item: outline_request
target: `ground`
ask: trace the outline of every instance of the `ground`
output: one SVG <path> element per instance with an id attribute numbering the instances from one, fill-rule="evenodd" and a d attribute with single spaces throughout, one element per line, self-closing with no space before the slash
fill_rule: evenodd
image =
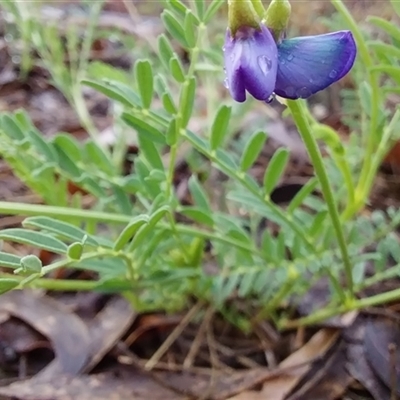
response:
<path id="1" fill-rule="evenodd" d="M 269 321 L 264 321 L 256 332 L 246 335 L 224 322 L 212 308 L 206 308 L 201 321 L 187 323 L 187 315 L 137 314 L 122 297 L 91 293 L 48 293 L 25 290 L 8 293 L 0 297 L 0 398 L 9 399 L 214 399 L 271 400 L 396 399 L 399 394 L 399 304 L 351 313 L 316 326 L 283 332 L 278 332 Z M 25 80 L 21 79 L 18 62 L 11 43 L 3 30 L 0 37 L 0 111 L 12 111 L 22 108 L 26 109 L 37 127 L 48 137 L 59 131 L 67 132 L 83 141 L 87 136 L 76 115 L 60 92 L 50 84 L 48 74 L 43 68 L 35 66 Z M 271 108 L 270 131 L 275 133 L 254 168 L 254 176 L 259 179 L 268 164 L 274 146 L 283 144 L 294 150 L 292 163 L 279 190 L 274 193 L 274 202 L 284 203 L 293 197 L 293 190 L 314 173 L 289 122 L 280 119 L 278 112 Z M 399 160 L 396 146 L 388 157 L 377 179 L 370 206 L 364 213 L 391 205 L 399 206 Z M 325 29 L 322 24 L 312 24 L 316 16 L 331 14 L 332 10 L 325 1 L 293 2 L 292 29 L 303 34 L 321 32 Z M 41 203 L 41 199 L 16 178 L 5 161 L 0 160 L 0 199 L 12 202 Z M 322 109 L 321 120 L 339 130 L 345 141 L 348 129 L 340 122 L 341 106 L 338 87 L 334 87 L 314 101 L 314 112 Z M 110 141 L 109 131 L 110 121 L 106 113 L 108 102 L 91 91 L 87 98 L 90 112 L 106 141 Z M 106 38 L 95 42 L 91 57 L 123 67 L 131 64 L 131 58 L 119 53 Z M 132 26 L 123 2 L 109 1 L 102 16 L 103 23 L 129 31 Z M 352 1 L 347 2 L 361 23 L 369 12 L 383 16 L 391 16 L 381 2 Z M 149 29 L 155 36 L 159 29 L 157 11 L 150 4 L 138 3 L 139 16 L 147 21 L 137 28 Z M 0 229 L 20 226 L 23 217 L 2 215 L 0 219 Z M 324 284 L 303 301 L 304 313 L 315 305 L 324 290 Z M 181 163 L 176 172 L 176 186 L 185 193 L 185 166 Z M 4 244 L 3 250 L 20 255 L 30 254 L 31 249 L 23 246 Z M 57 10 L 68 8 L 70 4 L 51 3 L 48 9 L 49 15 L 57 15 Z M 62 270 L 60 276 L 73 279 L 78 276 Z M 42 252 L 37 254 L 43 261 L 50 255 Z M 194 304 L 188 313 L 195 312 L 198 305 Z M 398 280 L 386 284 L 398 287 Z M 342 85 L 351 85 L 351 81 L 344 81 Z"/>

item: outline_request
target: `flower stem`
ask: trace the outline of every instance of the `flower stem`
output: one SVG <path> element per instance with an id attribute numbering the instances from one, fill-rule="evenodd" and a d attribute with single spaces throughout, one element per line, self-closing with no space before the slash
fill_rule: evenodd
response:
<path id="1" fill-rule="evenodd" d="M 338 242 L 344 264 L 347 286 L 351 296 L 353 297 L 353 285 L 352 268 L 344 235 L 336 203 L 326 170 L 324 165 L 322 156 L 316 141 L 311 132 L 307 118 L 303 111 L 302 105 L 300 101 L 288 100 L 287 104 L 311 159 L 316 174 L 321 186 L 322 190 L 328 209 L 332 223 Z"/>

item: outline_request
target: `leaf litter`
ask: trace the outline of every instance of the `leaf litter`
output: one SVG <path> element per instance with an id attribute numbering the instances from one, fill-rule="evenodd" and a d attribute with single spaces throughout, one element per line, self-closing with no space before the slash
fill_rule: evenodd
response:
<path id="1" fill-rule="evenodd" d="M 49 296 L 42 292 L 18 291 L 0 297 L 0 398 L 33 399 L 160 399 L 303 400 L 359 399 L 392 400 L 399 396 L 398 323 L 396 318 L 354 313 L 346 318 L 334 319 L 318 327 L 288 332 L 266 334 L 264 321 L 253 328 L 259 334 L 248 336 L 226 326 L 213 312 L 200 323 L 191 321 L 181 324 L 186 315 L 167 316 L 163 314 L 137 315 L 123 297 L 98 295 L 97 299 L 85 294 L 72 299 L 63 293 L 58 296 Z M 48 77 L 42 68 L 35 66 L 27 83 L 19 81 L 16 66 L 10 61 L 8 44 L 0 35 L 0 109 L 11 111 L 22 107 L 27 109 L 39 129 L 49 136 L 58 131 L 65 131 L 81 139 L 87 137 L 74 113 L 60 93 L 48 84 Z M 256 179 L 261 179 L 273 147 L 284 145 L 296 153 L 297 159 L 292 159 L 279 190 L 270 196 L 278 203 L 287 203 L 313 174 L 303 149 L 292 129 L 272 115 L 271 138 L 252 171 Z M 120 2 L 109 1 L 101 23 L 147 37 L 155 36 L 152 30 L 160 28 L 156 18 L 149 23 L 131 25 Z M 41 202 L 18 181 L 6 165 L 0 162 L 1 198 L 12 201 Z M 384 203 L 399 205 L 398 198 L 393 196 L 393 184 L 398 182 L 396 171 L 397 158 L 392 156 L 389 161 L 391 172 L 380 175 L 372 206 L 379 207 Z M 93 92 L 89 92 L 87 98 L 98 126 L 107 133 L 111 122 L 105 116 L 108 105 Z M 133 62 L 114 55 L 112 50 L 102 42 L 92 56 L 110 62 L 128 66 Z M 305 315 L 323 303 L 325 286 L 322 290 L 310 293 L 297 312 Z M 1 228 L 18 227 L 20 220 L 0 218 Z M 183 167 L 178 181 L 188 182 L 183 153 L 179 159 Z M 335 125 L 339 118 L 328 114 L 326 122 Z M 52 18 L 61 18 L 51 7 L 46 10 Z M 188 195 L 186 183 L 182 188 L 182 198 Z M 51 117 L 55 110 L 62 110 L 55 119 Z M 100 298 L 103 304 L 99 307 L 92 305 Z M 86 21 L 80 17 L 77 25 L 84 26 Z M 15 246 L 16 253 L 27 251 Z M 390 316 L 399 316 L 395 309 Z"/>

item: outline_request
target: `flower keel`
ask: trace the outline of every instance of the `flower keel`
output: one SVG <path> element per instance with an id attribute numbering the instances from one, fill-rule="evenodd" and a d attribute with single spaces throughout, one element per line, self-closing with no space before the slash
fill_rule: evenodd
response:
<path id="1" fill-rule="evenodd" d="M 270 32 L 265 26 L 261 25 L 259 30 L 249 27 L 241 27 L 232 37 L 231 30 L 227 30 L 224 49 L 224 56 L 227 82 L 231 95 L 236 101 L 241 102 L 246 101 L 246 91 L 259 100 L 268 101 L 274 90 L 277 73 L 278 63 L 278 53 L 276 44 Z"/>

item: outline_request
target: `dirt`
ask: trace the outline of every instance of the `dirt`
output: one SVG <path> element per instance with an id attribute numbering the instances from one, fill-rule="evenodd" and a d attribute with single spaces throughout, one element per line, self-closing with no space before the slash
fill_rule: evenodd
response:
<path id="1" fill-rule="evenodd" d="M 175 399 L 310 400 L 359 399 L 392 400 L 400 395 L 398 324 L 400 318 L 398 305 L 347 315 L 331 323 L 279 333 L 269 321 L 258 322 L 251 334 L 245 334 L 229 324 L 214 310 L 202 304 L 193 303 L 188 313 L 202 311 L 204 317 L 200 323 L 187 322 L 187 315 L 168 315 L 161 313 L 142 315 L 135 313 L 123 297 L 101 295 L 93 293 L 67 293 L 51 294 L 27 290 L 9 293 L 0 297 L 0 398 L 48 400 L 53 399 Z M 14 50 L 4 31 L 0 37 L 0 111 L 10 112 L 24 108 L 46 138 L 63 130 L 83 141 L 88 135 L 73 110 L 59 91 L 49 83 L 48 72 L 36 65 L 22 81 Z M 274 192 L 274 201 L 281 204 L 288 202 L 313 172 L 290 124 L 276 118 L 272 131 L 277 132 L 269 147 L 264 150 L 253 171 L 255 179 L 261 179 L 275 146 L 284 144 L 300 152 L 293 159 L 279 191 Z M 379 174 L 369 209 L 399 206 L 400 200 L 399 159 L 395 148 Z M 312 1 L 305 7 L 303 2 L 293 2 L 293 28 L 301 34 L 316 33 L 326 30 L 322 24 L 311 23 L 320 15 L 331 15 L 332 9 L 325 1 Z M 16 178 L 5 162 L 0 160 L 0 199 L 12 202 L 40 203 L 41 199 Z M 349 129 L 340 122 L 340 101 L 337 90 L 333 89 L 317 100 L 326 112 L 323 121 L 340 130 L 345 141 Z M 107 114 L 108 102 L 93 92 L 87 92 L 86 100 L 97 127 L 106 135 L 111 122 Z M 123 55 L 116 55 L 116 50 L 106 39 L 95 43 L 92 50 L 92 58 L 127 67 L 133 60 Z M 130 31 L 130 20 L 122 1 L 108 1 L 102 20 Z M 352 0 L 347 2 L 360 22 L 370 12 L 384 16 L 391 14 L 381 2 Z M 141 15 L 155 17 L 153 29 L 159 29 L 158 17 L 150 2 L 135 4 Z M 187 167 L 182 163 L 177 170 L 176 186 L 184 191 L 188 176 Z M 21 226 L 21 217 L 0 216 L 0 228 Z M 29 254 L 29 248 L 7 245 L 6 251 L 18 254 Z M 57 8 L 72 6 L 67 2 Z M 311 298 L 312 305 L 319 299 Z"/>

